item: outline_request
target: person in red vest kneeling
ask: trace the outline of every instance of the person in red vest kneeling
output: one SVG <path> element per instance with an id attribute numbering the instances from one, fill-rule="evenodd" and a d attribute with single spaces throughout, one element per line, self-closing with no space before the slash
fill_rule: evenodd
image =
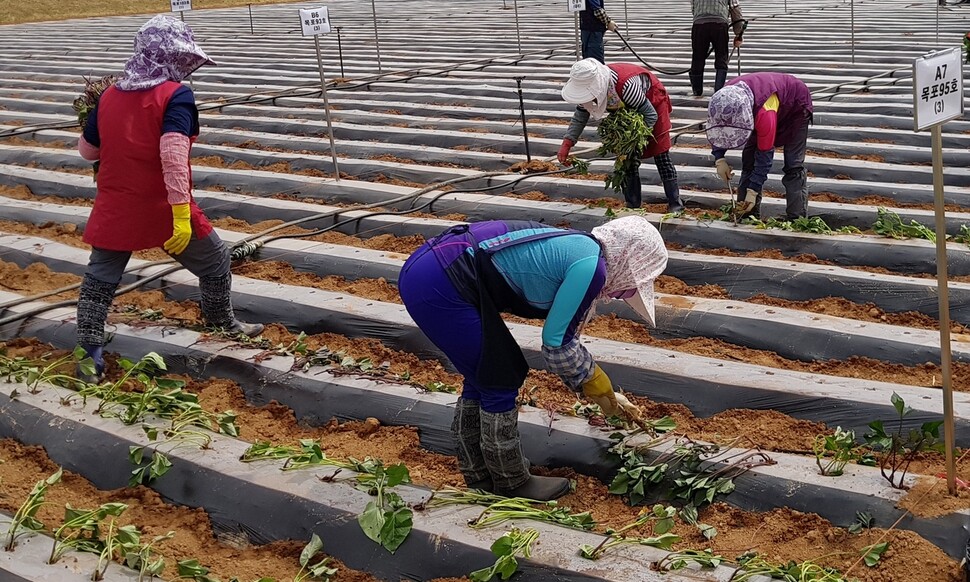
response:
<path id="1" fill-rule="evenodd" d="M 116 289 L 133 251 L 161 247 L 199 279 L 202 312 L 208 325 L 251 336 L 260 334 L 263 325 L 240 323 L 235 317 L 231 302 L 230 252 L 193 199 L 189 149 L 199 133 L 199 116 L 192 90 L 180 82 L 203 64 L 215 64 L 195 42 L 190 27 L 170 16 L 155 16 L 136 32 L 133 55 L 126 63 L 123 77 L 103 93 L 96 108 L 90 113 L 78 144 L 79 153 L 87 160 L 100 161 L 95 202 L 82 239 L 93 247 L 80 291 L 77 313 L 77 341 L 96 364 L 97 376 L 88 381 L 99 381 L 104 370 L 103 349 L 105 341 L 104 324 Z"/>
<path id="2" fill-rule="evenodd" d="M 652 129 L 652 134 L 640 158 L 653 158 L 661 178 L 668 204 L 668 212 L 681 212 L 684 208 L 679 195 L 678 176 L 669 154 L 672 106 L 666 89 L 656 76 L 645 68 L 635 64 L 617 63 L 605 65 L 593 59 L 585 59 L 575 63 L 572 67 L 569 80 L 562 90 L 563 100 L 577 106 L 558 153 L 560 163 L 566 164 L 572 147 L 577 143 L 590 118 L 597 120 L 602 119 L 607 113 L 625 106 L 643 115 L 645 126 Z M 639 208 L 641 204 L 641 183 L 637 164 L 631 171 L 623 191 L 627 208 Z"/>

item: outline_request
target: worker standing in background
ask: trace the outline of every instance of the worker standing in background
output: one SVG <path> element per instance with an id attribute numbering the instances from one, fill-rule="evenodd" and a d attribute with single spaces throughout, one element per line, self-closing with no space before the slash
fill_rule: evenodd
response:
<path id="1" fill-rule="evenodd" d="M 116 290 L 133 251 L 160 247 L 199 278 L 202 312 L 207 324 L 225 331 L 254 336 L 262 331 L 263 325 L 241 323 L 235 318 L 231 302 L 230 252 L 192 198 L 190 147 L 200 130 L 198 111 L 192 91 L 180 82 L 204 64 L 214 64 L 194 40 L 190 27 L 172 17 L 161 15 L 151 19 L 135 34 L 135 54 L 127 61 L 122 79 L 103 92 L 97 106 L 91 111 L 77 145 L 83 159 L 100 162 L 95 201 L 82 238 L 92 247 L 89 263 L 79 293 L 77 312 L 77 341 L 95 363 L 96 376 L 87 381 L 99 381 L 104 369 L 105 321 Z"/>
<path id="2" fill-rule="evenodd" d="M 580 341 L 581 328 L 591 315 L 594 302 L 623 298 L 651 327 L 655 324 L 654 280 L 665 270 L 668 254 L 660 234 L 644 216 L 625 216 L 592 229 L 591 233 L 557 228 L 530 221 L 489 221 L 456 226 L 423 244 L 403 265 L 398 284 L 403 304 L 419 328 L 448 358 L 465 379 L 452 426 L 461 472 L 468 487 L 510 496 L 549 501 L 570 492 L 568 479 L 532 475 L 521 448 L 516 400 L 530 367 L 500 313 L 508 313 L 532 319 L 543 319 L 541 352 L 547 368 L 558 375 L 568 388 L 582 392 L 608 416 L 621 415 L 642 423 L 642 412 L 621 393 L 615 393 L 611 381 Z"/>
<path id="3" fill-rule="evenodd" d="M 678 176 L 669 153 L 672 143 L 670 132 L 672 107 L 668 93 L 657 77 L 640 65 L 621 63 L 605 65 L 592 59 L 584 59 L 573 64 L 568 81 L 561 91 L 564 100 L 577 106 L 558 153 L 559 163 L 567 164 L 570 150 L 577 143 L 590 118 L 600 120 L 609 112 L 624 107 L 631 108 L 643 116 L 645 126 L 653 132 L 641 154 L 641 159 L 653 158 L 662 182 L 670 214 L 685 210 L 679 194 Z M 632 168 L 623 188 L 623 193 L 627 208 L 640 208 L 642 201 L 642 190 L 638 161 Z"/>
<path id="4" fill-rule="evenodd" d="M 594 58 L 603 63 L 605 62 L 604 49 L 604 35 L 607 30 L 612 31 L 618 30 L 615 22 L 611 20 L 605 9 L 603 0 L 585 0 L 585 8 L 580 14 L 581 47 L 583 59 Z"/>
<path id="5" fill-rule="evenodd" d="M 734 171 L 725 158 L 726 149 L 742 148 L 742 169 L 737 196 L 739 216 L 750 214 L 759 217 L 764 184 L 772 165 L 775 147 L 783 147 L 784 162 L 782 182 L 786 192 L 786 218 L 790 220 L 806 216 L 808 199 L 807 174 L 804 164 L 807 144 L 808 128 L 812 121 L 813 105 L 811 94 L 804 82 L 789 74 L 764 72 L 743 75 L 733 79 L 710 99 L 706 131 L 715 161 L 716 171 L 723 181 L 730 182 Z"/>
<path id="6" fill-rule="evenodd" d="M 692 52 L 691 65 L 689 73 L 692 95 L 699 98 L 703 93 L 704 70 L 711 46 L 713 46 L 715 61 L 715 78 L 714 91 L 716 92 L 724 86 L 728 70 L 728 27 L 732 26 L 734 33 L 733 47 L 738 48 L 742 45 L 742 35 L 745 27 L 738 0 L 692 0 L 692 8 L 693 22 L 691 30 L 691 44 Z"/>

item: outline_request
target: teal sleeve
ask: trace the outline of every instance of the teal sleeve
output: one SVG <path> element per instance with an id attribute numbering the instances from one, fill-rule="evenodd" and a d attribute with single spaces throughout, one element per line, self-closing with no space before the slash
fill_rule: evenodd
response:
<path id="1" fill-rule="evenodd" d="M 599 255 L 584 258 L 577 261 L 568 268 L 563 281 L 556 293 L 552 306 L 544 323 L 542 335 L 543 345 L 551 347 L 560 347 L 571 324 L 580 316 L 585 315 L 577 313 L 586 301 L 590 285 L 596 272 L 599 260 Z"/>

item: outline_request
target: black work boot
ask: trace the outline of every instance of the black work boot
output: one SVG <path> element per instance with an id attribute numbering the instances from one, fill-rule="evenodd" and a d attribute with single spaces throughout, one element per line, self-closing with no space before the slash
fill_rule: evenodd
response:
<path id="1" fill-rule="evenodd" d="M 483 455 L 481 445 L 481 434 L 480 401 L 458 398 L 451 430 L 456 441 L 459 467 L 468 489 L 479 489 L 489 492 L 494 492 L 493 482 Z"/>
<path id="2" fill-rule="evenodd" d="M 517 424 L 518 410 L 514 408 L 508 412 L 498 413 L 480 412 L 482 437 L 481 446 L 485 462 L 492 477 L 496 493 L 511 497 L 521 497 L 542 501 L 549 501 L 567 494 L 570 490 L 569 479 L 530 475 L 528 462 L 521 451 L 520 438 Z"/>
<path id="3" fill-rule="evenodd" d="M 691 73 L 689 76 L 691 88 L 691 93 L 694 97 L 698 97 L 702 96 L 703 92 L 703 74 L 696 75 Z"/>
<path id="4" fill-rule="evenodd" d="M 720 90 L 725 84 L 728 71 L 727 69 L 715 69 L 715 80 L 714 91 L 716 92 Z"/>
<path id="5" fill-rule="evenodd" d="M 252 337 L 259 335 L 265 327 L 261 324 L 252 324 L 240 322 L 235 318 L 231 301 L 231 274 L 228 273 L 222 276 L 209 276 L 199 278 L 199 284 L 201 295 L 201 310 L 208 325 L 219 328 L 231 333 L 240 333 Z"/>
<path id="6" fill-rule="evenodd" d="M 114 293 L 118 285 L 102 281 L 85 273 L 79 292 L 79 297 L 77 305 L 76 328 L 77 343 L 85 350 L 87 357 L 91 357 L 94 361 L 95 367 L 95 375 L 85 374 L 78 368 L 77 373 L 78 378 L 89 383 L 97 383 L 102 380 L 105 366 L 102 353 L 105 340 L 105 333 L 104 328 L 108 312 L 114 297 Z"/>
<path id="7" fill-rule="evenodd" d="M 633 209 L 640 208 L 642 203 L 642 187 L 639 172 L 639 162 L 636 167 L 627 172 L 626 182 L 622 190 L 626 207 Z"/>
<path id="8" fill-rule="evenodd" d="M 677 213 L 682 212 L 685 208 L 679 196 L 679 188 L 677 180 L 668 180 L 663 182 L 663 185 L 668 204 L 667 211 L 669 213 Z"/>

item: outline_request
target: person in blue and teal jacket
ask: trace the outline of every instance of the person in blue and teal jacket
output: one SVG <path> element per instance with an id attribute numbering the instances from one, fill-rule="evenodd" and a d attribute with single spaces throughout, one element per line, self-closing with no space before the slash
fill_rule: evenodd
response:
<path id="1" fill-rule="evenodd" d="M 654 281 L 666 267 L 668 254 L 658 231 L 642 215 L 619 218 L 587 232 L 556 228 L 530 221 L 490 221 L 457 226 L 423 244 L 403 265 L 398 285 L 405 307 L 419 328 L 450 360 L 464 378 L 462 394 L 457 403 L 452 430 L 456 439 L 459 465 L 467 486 L 507 495 L 542 500 L 555 499 L 570 491 L 567 479 L 531 475 L 520 446 L 516 398 L 530 368 L 500 314 L 504 312 L 543 321 L 541 350 L 547 369 L 558 374 L 568 387 L 581 391 L 608 415 L 623 415 L 635 421 L 641 420 L 639 409 L 614 389 L 610 380 L 578 338 L 597 301 L 623 298 L 649 325 L 654 325 Z"/>

